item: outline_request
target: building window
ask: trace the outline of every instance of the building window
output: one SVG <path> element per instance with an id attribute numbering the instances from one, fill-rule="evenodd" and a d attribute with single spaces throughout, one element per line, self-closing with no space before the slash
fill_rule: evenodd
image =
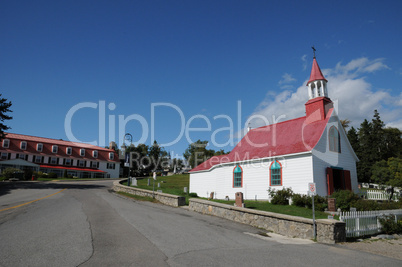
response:
<path id="1" fill-rule="evenodd" d="M 72 148 L 71 147 L 67 147 L 66 149 L 66 153 L 67 155 L 71 155 L 72 153 Z"/>
<path id="2" fill-rule="evenodd" d="M 109 153 L 109 158 L 110 160 L 114 160 L 114 153 L 112 152 Z"/>
<path id="3" fill-rule="evenodd" d="M 281 186 L 282 184 L 282 167 L 279 161 L 275 160 L 275 161 L 271 163 L 270 170 L 270 186 Z"/>
<path id="4" fill-rule="evenodd" d="M 1 159 L 3 160 L 7 160 L 8 158 L 8 153 L 2 152 L 1 155 Z"/>
<path id="5" fill-rule="evenodd" d="M 85 156 L 85 149 L 80 149 L 80 156 Z"/>
<path id="6" fill-rule="evenodd" d="M 25 161 L 26 155 L 24 154 L 16 154 L 16 158 L 19 159 L 24 159 Z"/>
<path id="7" fill-rule="evenodd" d="M 115 169 L 115 163 L 107 163 L 107 169 Z"/>
<path id="8" fill-rule="evenodd" d="M 242 168 L 238 165 L 234 168 L 233 173 L 233 187 L 242 187 Z"/>
<path id="9" fill-rule="evenodd" d="M 70 159 L 65 159 L 64 164 L 70 166 L 72 165 L 72 160 Z"/>
<path id="10" fill-rule="evenodd" d="M 95 150 L 92 152 L 92 156 L 95 158 L 99 157 L 98 156 L 98 152 L 99 151 Z"/>
<path id="11" fill-rule="evenodd" d="M 9 148 L 10 141 L 8 140 L 10 139 L 4 139 L 3 142 L 3 148 Z"/>
<path id="12" fill-rule="evenodd" d="M 58 164 L 58 158 L 54 157 L 51 157 L 50 162 L 50 164 Z"/>
<path id="13" fill-rule="evenodd" d="M 36 148 L 38 152 L 42 152 L 43 150 L 43 144 L 39 143 L 38 143 Z"/>
<path id="14" fill-rule="evenodd" d="M 339 132 L 335 126 L 332 126 L 329 131 L 329 150 L 335 152 L 341 153 L 341 149 L 340 138 Z"/>
<path id="15" fill-rule="evenodd" d="M 43 157 L 41 156 L 35 156 L 35 158 L 34 162 L 37 163 L 42 163 L 42 161 Z"/>
<path id="16" fill-rule="evenodd" d="M 78 166 L 81 167 L 85 167 L 86 166 L 86 162 L 82 160 L 78 160 Z"/>
<path id="17" fill-rule="evenodd" d="M 93 161 L 91 163 L 91 167 L 94 168 L 99 168 L 99 162 Z"/>
<path id="18" fill-rule="evenodd" d="M 58 146 L 57 145 L 53 145 L 52 148 L 52 153 L 57 153 L 58 151 Z"/>
<path id="19" fill-rule="evenodd" d="M 25 141 L 21 141 L 20 145 L 20 149 L 22 150 L 26 150 L 27 148 L 27 142 Z"/>

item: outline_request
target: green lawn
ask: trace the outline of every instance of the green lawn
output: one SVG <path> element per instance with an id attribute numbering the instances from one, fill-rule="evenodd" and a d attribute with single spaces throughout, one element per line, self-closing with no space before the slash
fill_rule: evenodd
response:
<path id="1" fill-rule="evenodd" d="M 186 197 L 186 203 L 188 204 L 189 195 L 184 193 L 184 187 L 187 187 L 189 190 L 189 174 L 177 174 L 179 175 L 165 176 L 158 176 L 155 182 L 155 190 L 162 190 L 163 193 L 178 195 Z M 245 207 L 247 208 L 278 213 L 283 214 L 298 216 L 306 218 L 312 218 L 312 210 L 310 209 L 299 207 L 287 205 L 274 205 L 266 201 L 245 200 Z M 148 178 L 138 179 L 137 182 L 139 188 L 150 190 L 153 190 L 153 178 L 149 176 L 150 182 L 150 186 L 147 186 Z M 317 219 L 324 219 L 328 218 L 328 214 L 322 212 L 316 211 L 315 215 Z M 233 205 L 234 201 L 214 200 L 214 201 L 231 205 Z M 160 184 L 160 188 L 157 187 L 158 182 Z"/>
<path id="2" fill-rule="evenodd" d="M 312 209 L 304 208 L 291 205 L 276 205 L 272 204 L 267 201 L 263 201 L 245 200 L 244 202 L 245 208 L 253 209 L 270 212 L 289 215 L 302 217 L 312 219 Z M 327 219 L 329 214 L 315 210 L 315 219 Z M 226 204 L 233 205 L 235 201 L 213 200 L 213 201 Z"/>
<path id="3" fill-rule="evenodd" d="M 158 190 L 162 190 L 164 194 L 165 193 L 177 195 L 185 195 L 184 192 L 184 187 L 190 188 L 189 187 L 189 174 L 175 174 L 177 175 L 167 176 L 159 176 L 158 175 L 157 180 L 154 181 L 152 177 L 148 177 L 142 179 L 137 179 L 137 184 L 139 188 L 141 188 L 151 190 L 153 189 L 153 184 L 154 182 L 155 191 Z M 150 186 L 147 185 L 148 181 L 148 178 L 150 179 Z M 161 184 L 159 188 L 157 187 L 158 183 Z"/>

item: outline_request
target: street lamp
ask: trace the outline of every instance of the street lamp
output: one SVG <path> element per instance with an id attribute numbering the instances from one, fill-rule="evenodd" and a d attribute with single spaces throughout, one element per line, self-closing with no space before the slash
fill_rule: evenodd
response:
<path id="1" fill-rule="evenodd" d="M 127 186 L 130 186 L 130 182 L 131 166 L 130 168 L 131 164 L 131 159 L 129 154 L 128 153 L 128 157 L 129 163 L 128 161 L 129 165 L 128 163 L 129 170 L 128 175 Z M 130 133 L 126 133 L 124 137 L 125 140 L 130 141 L 130 148 L 132 144 L 132 139 L 133 139 L 132 135 Z M 127 146 L 125 149 L 125 157 L 127 157 Z"/>

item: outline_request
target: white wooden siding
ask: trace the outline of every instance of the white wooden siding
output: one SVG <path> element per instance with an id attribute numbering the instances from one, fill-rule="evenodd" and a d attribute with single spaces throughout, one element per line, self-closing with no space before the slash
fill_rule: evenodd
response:
<path id="1" fill-rule="evenodd" d="M 190 174 L 190 192 L 193 192 L 202 197 L 209 197 L 210 192 L 214 192 L 216 198 L 223 199 L 227 196 L 233 200 L 236 192 L 242 192 L 245 199 L 268 200 L 269 176 L 269 170 L 272 160 L 256 160 L 238 164 L 243 168 L 243 182 L 242 187 L 233 188 L 233 170 L 237 164 L 234 163 L 216 167 L 209 171 L 199 172 Z M 308 183 L 313 181 L 312 168 L 312 158 L 311 154 L 303 154 L 305 155 L 292 156 L 278 159 L 282 165 L 282 186 L 272 186 L 271 188 L 279 190 L 285 187 L 291 187 L 294 192 L 299 193 L 306 194 L 308 187 Z"/>

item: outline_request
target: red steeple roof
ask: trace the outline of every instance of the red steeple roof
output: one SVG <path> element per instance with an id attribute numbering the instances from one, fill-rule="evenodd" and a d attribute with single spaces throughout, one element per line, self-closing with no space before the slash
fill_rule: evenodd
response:
<path id="1" fill-rule="evenodd" d="M 307 85 L 311 82 L 317 80 L 324 80 L 328 82 L 323 75 L 317 62 L 315 57 L 314 57 L 309 81 L 308 81 Z"/>

